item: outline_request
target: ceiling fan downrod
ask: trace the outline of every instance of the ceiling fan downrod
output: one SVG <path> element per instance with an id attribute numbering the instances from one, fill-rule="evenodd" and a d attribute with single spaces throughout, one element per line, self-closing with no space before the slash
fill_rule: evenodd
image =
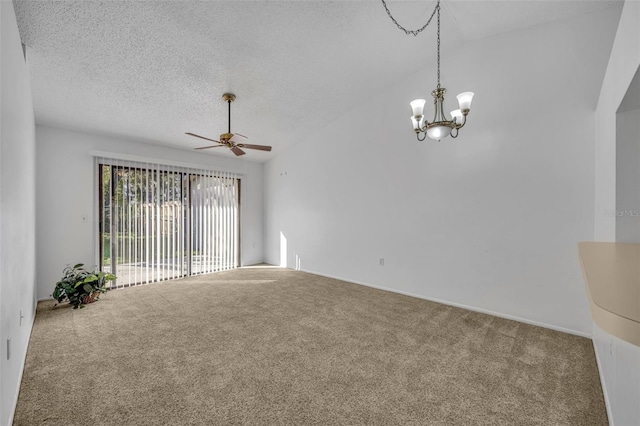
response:
<path id="1" fill-rule="evenodd" d="M 223 100 L 224 101 L 228 103 L 228 133 L 231 134 L 231 102 L 233 102 L 236 98 L 234 94 L 229 93 L 225 93 L 222 98 Z"/>

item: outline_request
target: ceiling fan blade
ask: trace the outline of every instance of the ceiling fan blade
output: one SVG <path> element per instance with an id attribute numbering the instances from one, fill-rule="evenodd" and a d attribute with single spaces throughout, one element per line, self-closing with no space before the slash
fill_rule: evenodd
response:
<path id="1" fill-rule="evenodd" d="M 195 134 L 194 133 L 186 132 L 185 134 L 199 138 L 210 141 L 218 143 L 222 143 L 220 141 L 212 139 Z"/>
<path id="2" fill-rule="evenodd" d="M 266 151 L 271 151 L 272 147 L 271 146 L 259 145 L 245 144 L 241 144 L 240 147 L 250 149 Z"/>
<path id="3" fill-rule="evenodd" d="M 240 156 L 245 154 L 245 152 L 243 150 L 236 146 L 233 146 L 231 149 L 231 150 L 236 156 Z"/>
<path id="4" fill-rule="evenodd" d="M 240 143 L 243 141 L 248 139 L 249 138 L 245 136 L 237 133 L 234 133 L 234 134 L 230 140 L 232 142 Z"/>
<path id="5" fill-rule="evenodd" d="M 221 144 L 219 145 L 207 146 L 194 148 L 194 150 L 199 150 L 212 148 L 216 148 L 226 146 Z"/>

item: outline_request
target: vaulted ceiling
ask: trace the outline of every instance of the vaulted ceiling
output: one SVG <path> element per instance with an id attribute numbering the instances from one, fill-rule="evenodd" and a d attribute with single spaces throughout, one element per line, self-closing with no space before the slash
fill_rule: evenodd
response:
<path id="1" fill-rule="evenodd" d="M 189 150 L 204 144 L 184 132 L 191 132 L 215 138 L 227 130 L 227 106 L 221 99 L 223 92 L 234 92 L 238 98 L 232 105 L 232 131 L 249 136 L 249 143 L 273 145 L 273 153 L 250 151 L 244 158 L 263 162 L 351 108 L 364 107 L 376 91 L 424 68 L 431 73 L 435 51 L 435 22 L 417 37 L 406 35 L 391 22 L 380 0 L 353 1 L 18 1 L 15 5 L 21 37 L 26 46 L 37 123 L 125 137 Z M 444 52 L 472 39 L 476 39 L 611 7 L 621 0 L 561 1 L 466 1 L 450 0 L 442 2 L 442 35 Z M 432 13 L 435 1 L 387 1 L 389 9 L 401 24 L 412 29 L 422 26 Z M 208 150 L 203 155 L 234 155 L 227 150 Z M 427 81 L 421 91 L 426 92 L 434 85 Z"/>

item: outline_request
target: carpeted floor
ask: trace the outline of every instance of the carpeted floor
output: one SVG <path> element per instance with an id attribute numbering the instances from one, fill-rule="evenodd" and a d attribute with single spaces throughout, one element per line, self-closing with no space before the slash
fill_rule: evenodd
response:
<path id="1" fill-rule="evenodd" d="M 28 352 L 14 425 L 440 425 L 607 425 L 607 418 L 591 341 L 580 337 L 309 274 L 276 268 L 250 268 L 108 292 L 99 302 L 77 311 L 65 305 L 52 310 L 49 301 L 39 304 Z"/>

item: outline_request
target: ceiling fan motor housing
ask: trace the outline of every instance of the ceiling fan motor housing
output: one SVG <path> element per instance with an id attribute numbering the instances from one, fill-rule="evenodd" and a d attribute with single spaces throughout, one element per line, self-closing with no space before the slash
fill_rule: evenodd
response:
<path id="1" fill-rule="evenodd" d="M 234 135 L 233 133 L 224 133 L 220 135 L 220 139 L 223 143 L 227 143 Z"/>

